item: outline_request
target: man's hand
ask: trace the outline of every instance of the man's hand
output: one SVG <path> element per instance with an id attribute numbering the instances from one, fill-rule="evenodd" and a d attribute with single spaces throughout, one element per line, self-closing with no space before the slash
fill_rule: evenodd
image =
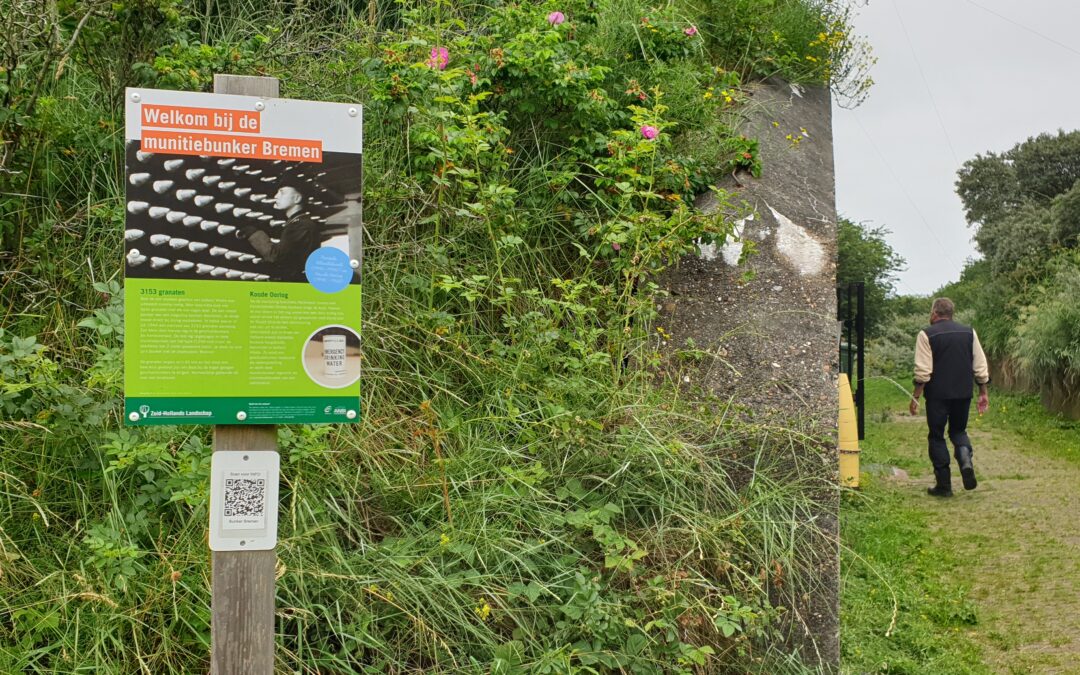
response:
<path id="1" fill-rule="evenodd" d="M 260 231 L 260 228 L 250 225 L 245 225 L 238 228 L 235 235 L 238 239 L 248 239 L 255 233 Z"/>
<path id="2" fill-rule="evenodd" d="M 912 397 L 909 403 L 909 411 L 912 416 L 918 415 L 919 406 L 919 402 L 916 398 Z"/>
<path id="3" fill-rule="evenodd" d="M 977 410 L 980 415 L 986 413 L 989 407 L 989 403 L 988 394 L 984 392 L 979 394 L 977 405 Z"/>

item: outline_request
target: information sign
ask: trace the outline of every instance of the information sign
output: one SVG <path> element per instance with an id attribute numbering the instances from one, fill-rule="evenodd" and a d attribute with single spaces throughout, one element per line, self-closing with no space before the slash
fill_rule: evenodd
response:
<path id="1" fill-rule="evenodd" d="M 358 105 L 257 97 L 140 89 L 126 90 L 125 359 L 125 414 L 128 424 L 258 424 L 352 422 L 358 420 L 360 391 L 362 110 Z"/>

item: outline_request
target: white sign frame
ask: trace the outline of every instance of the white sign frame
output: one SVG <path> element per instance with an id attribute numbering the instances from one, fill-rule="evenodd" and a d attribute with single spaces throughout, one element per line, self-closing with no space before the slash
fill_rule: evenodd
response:
<path id="1" fill-rule="evenodd" d="M 127 88 L 125 100 L 125 140 L 142 140 L 143 124 L 141 110 L 144 105 L 194 108 L 211 110 L 257 113 L 261 119 L 259 131 L 238 128 L 231 131 L 198 129 L 164 123 L 154 130 L 186 130 L 194 134 L 223 134 L 255 140 L 266 138 L 304 139 L 321 141 L 325 152 L 363 154 L 363 106 L 356 104 L 265 97 L 137 88 Z M 320 120 L 318 126 L 312 126 L 312 119 Z"/>

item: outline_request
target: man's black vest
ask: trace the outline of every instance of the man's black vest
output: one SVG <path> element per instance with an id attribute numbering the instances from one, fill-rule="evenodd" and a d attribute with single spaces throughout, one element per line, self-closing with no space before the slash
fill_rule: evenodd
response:
<path id="1" fill-rule="evenodd" d="M 941 320 L 924 329 L 930 344 L 933 360 L 933 369 L 931 377 L 925 388 L 924 392 L 926 399 L 972 399 L 974 385 L 973 366 L 974 332 L 971 327 L 949 320 Z"/>

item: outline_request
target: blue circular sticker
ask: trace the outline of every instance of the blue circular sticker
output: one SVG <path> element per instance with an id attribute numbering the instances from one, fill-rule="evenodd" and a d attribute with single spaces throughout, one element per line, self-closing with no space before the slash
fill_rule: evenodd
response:
<path id="1" fill-rule="evenodd" d="M 305 272 L 308 282 L 318 290 L 325 293 L 335 293 L 345 289 L 349 284 L 353 275 L 349 256 L 338 248 L 330 247 L 322 247 L 312 252 L 307 258 L 305 266 Z"/>

